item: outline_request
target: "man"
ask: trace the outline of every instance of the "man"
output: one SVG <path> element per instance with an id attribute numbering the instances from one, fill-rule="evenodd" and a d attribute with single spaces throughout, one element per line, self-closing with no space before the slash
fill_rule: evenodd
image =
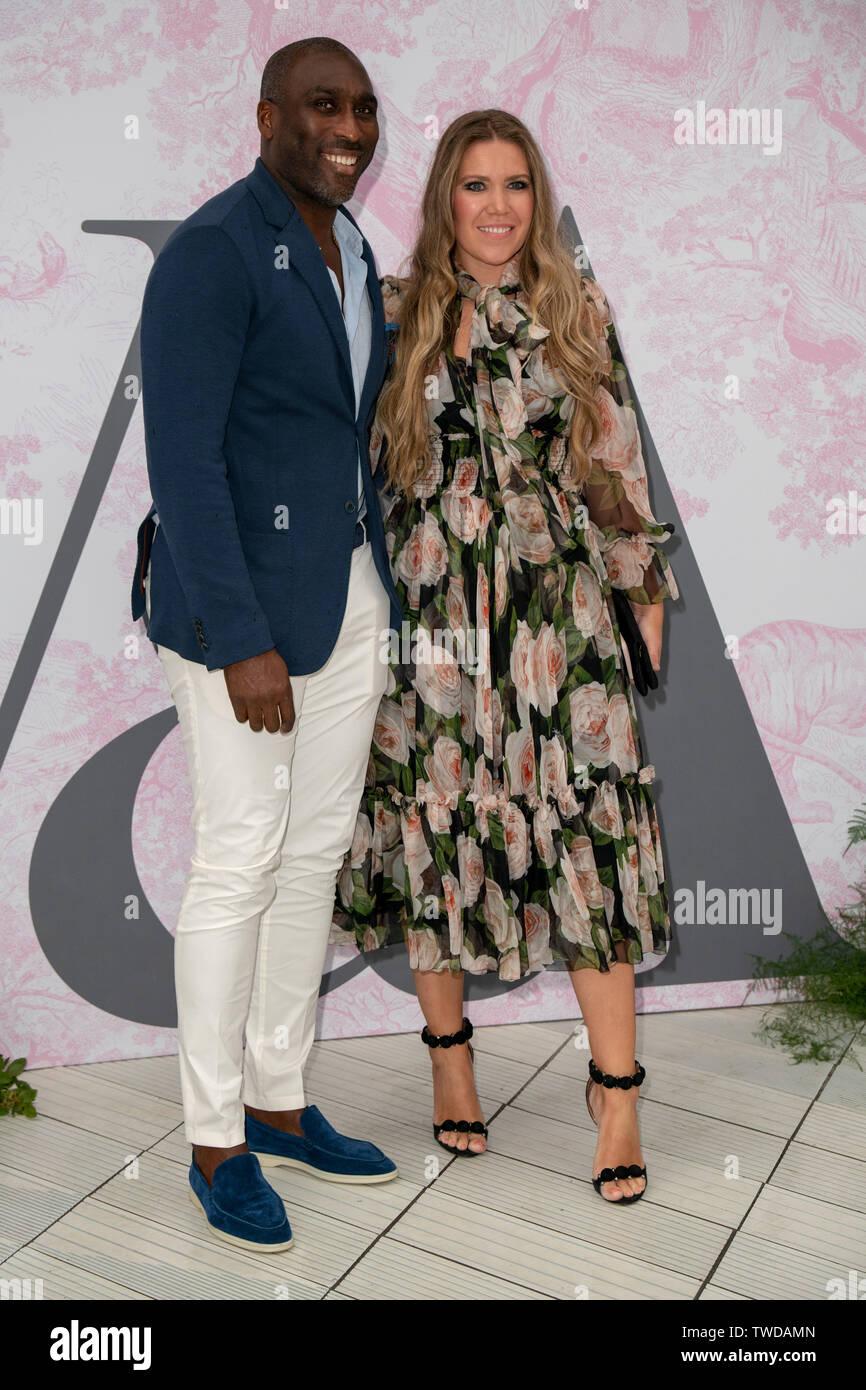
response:
<path id="1" fill-rule="evenodd" d="M 304 1097 L 303 1068 L 313 1042 L 316 1007 L 333 908 L 337 871 L 350 844 L 387 667 L 380 659 L 382 631 L 401 623 L 367 451 L 369 427 L 385 367 L 384 317 L 373 255 L 344 204 L 373 157 L 378 137 L 377 105 L 369 77 L 355 54 L 333 39 L 313 38 L 279 49 L 265 66 L 257 112 L 262 151 L 251 174 L 213 198 L 173 231 L 153 266 L 144 295 L 141 331 L 144 424 L 153 505 L 140 531 L 132 616 L 144 613 L 176 703 L 193 786 L 195 847 L 174 941 L 179 1051 L 186 1134 L 193 1147 L 189 1186 L 213 1230 L 225 1239 L 258 1249 L 284 1250 L 293 1241 L 284 1206 L 260 1168 L 286 1162 L 335 1181 L 376 1182 L 396 1177 L 396 1167 L 377 1147 L 339 1135 Z"/>

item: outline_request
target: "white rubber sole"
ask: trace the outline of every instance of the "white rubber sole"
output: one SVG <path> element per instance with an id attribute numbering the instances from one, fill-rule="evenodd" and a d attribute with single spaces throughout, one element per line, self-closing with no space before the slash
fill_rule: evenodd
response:
<path id="1" fill-rule="evenodd" d="M 303 1161 L 288 1157 L 251 1150 L 255 1153 L 262 1168 L 270 1168 L 284 1166 L 298 1168 L 326 1181 L 347 1184 L 373 1184 L 389 1181 L 399 1176 L 398 1169 L 390 1173 L 365 1176 L 357 1176 L 342 1174 L 335 1174 L 320 1170 Z"/>
<path id="2" fill-rule="evenodd" d="M 202 1204 L 192 1188 L 188 1185 L 187 1190 L 189 1199 L 200 1215 L 209 1233 L 226 1243 L 234 1246 L 264 1254 L 285 1251 L 292 1247 L 294 1243 L 294 1235 L 286 1242 L 274 1244 L 252 1241 L 223 1232 L 209 1222 Z"/>

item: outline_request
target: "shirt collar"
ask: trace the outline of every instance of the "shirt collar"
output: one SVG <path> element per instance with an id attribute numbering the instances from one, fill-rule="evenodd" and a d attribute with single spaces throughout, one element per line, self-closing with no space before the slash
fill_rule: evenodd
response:
<path id="1" fill-rule="evenodd" d="M 338 207 L 334 220 L 334 231 L 341 248 L 353 253 L 357 258 L 362 259 L 363 239 L 359 231 Z"/>

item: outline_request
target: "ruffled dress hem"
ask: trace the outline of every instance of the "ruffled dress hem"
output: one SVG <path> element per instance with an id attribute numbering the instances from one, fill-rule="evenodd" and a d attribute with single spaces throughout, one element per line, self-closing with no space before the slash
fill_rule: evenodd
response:
<path id="1" fill-rule="evenodd" d="M 600 769 L 558 789 L 511 791 L 506 786 L 447 790 L 417 779 L 413 795 L 394 787 L 370 786 L 362 801 L 353 844 L 338 881 L 332 941 L 343 944 L 349 931 L 363 953 L 405 943 L 411 969 L 487 974 L 495 971 L 504 982 L 550 968 L 608 970 L 618 959 L 640 965 L 649 955 L 665 956 L 670 938 L 659 827 L 650 787 L 656 769 L 649 764 L 611 779 Z M 483 948 L 492 936 L 496 953 Z"/>

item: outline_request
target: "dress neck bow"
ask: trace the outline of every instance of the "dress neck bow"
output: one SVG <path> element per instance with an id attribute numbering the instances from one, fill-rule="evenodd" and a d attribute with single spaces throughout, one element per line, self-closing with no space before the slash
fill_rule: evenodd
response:
<path id="1" fill-rule="evenodd" d="M 519 360 L 523 361 L 535 346 L 548 336 L 549 330 L 537 322 L 531 325 L 527 299 L 520 285 L 520 253 L 516 253 L 503 267 L 496 285 L 482 285 L 466 270 L 454 264 L 454 270 L 459 295 L 473 301 L 474 305 L 471 328 L 470 351 L 498 349 L 505 343 L 513 348 Z"/>

